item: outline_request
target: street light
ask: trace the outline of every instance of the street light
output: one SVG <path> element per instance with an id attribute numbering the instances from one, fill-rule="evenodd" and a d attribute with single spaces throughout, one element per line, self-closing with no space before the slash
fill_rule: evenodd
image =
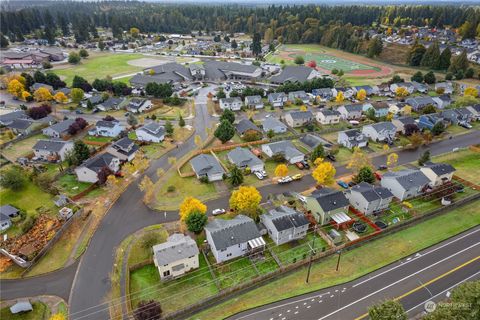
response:
<path id="1" fill-rule="evenodd" d="M 337 251 L 338 254 L 338 258 L 336 267 L 336 271 L 338 271 L 339 267 L 340 261 L 342 251 L 341 249 Z"/>

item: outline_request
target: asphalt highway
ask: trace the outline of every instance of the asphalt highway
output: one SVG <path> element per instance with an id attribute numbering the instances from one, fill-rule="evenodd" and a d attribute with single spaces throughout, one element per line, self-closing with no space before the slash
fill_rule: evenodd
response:
<path id="1" fill-rule="evenodd" d="M 399 299 L 411 317 L 424 312 L 424 304 L 430 300 L 438 302 L 446 298 L 447 293 L 463 281 L 480 279 L 480 226 L 468 231 L 371 273 L 354 281 L 274 303 L 240 313 L 228 319 L 243 320 L 279 320 L 296 319 L 300 320 L 349 319 L 362 319 L 367 318 L 367 310 L 369 306 L 386 299 Z"/>

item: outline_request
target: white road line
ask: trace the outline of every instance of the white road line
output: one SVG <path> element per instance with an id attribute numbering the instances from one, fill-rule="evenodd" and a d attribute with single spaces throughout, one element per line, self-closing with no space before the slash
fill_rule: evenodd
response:
<path id="1" fill-rule="evenodd" d="M 449 245 L 480 231 L 480 229 L 477 229 L 464 235 L 449 242 L 445 243 L 440 246 L 433 249 L 418 256 L 416 254 L 414 259 L 409 258 L 407 262 L 401 264 L 384 271 L 379 273 L 353 285 L 352 286 L 352 287 L 356 287 L 380 276 L 394 270 L 407 264 L 413 262 L 417 259 L 421 257 L 423 257 Z"/>
<path id="2" fill-rule="evenodd" d="M 457 286 L 480 274 L 480 271 L 476 273 L 456 283 L 450 287 L 444 290 L 433 296 L 427 300 L 425 300 L 422 302 L 406 311 L 408 313 L 422 305 L 424 305 L 426 302 L 431 300 L 439 296 Z"/>
<path id="3" fill-rule="evenodd" d="M 452 257 L 462 253 L 465 251 L 470 249 L 480 244 L 480 242 L 477 242 L 477 243 L 470 246 L 456 253 L 436 262 L 436 263 L 430 265 L 409 275 L 394 282 L 369 294 L 346 305 L 318 319 L 318 320 L 322 320 L 347 308 L 376 294 L 397 284 L 418 274 L 437 265 L 438 264 L 443 262 L 451 258 Z"/>

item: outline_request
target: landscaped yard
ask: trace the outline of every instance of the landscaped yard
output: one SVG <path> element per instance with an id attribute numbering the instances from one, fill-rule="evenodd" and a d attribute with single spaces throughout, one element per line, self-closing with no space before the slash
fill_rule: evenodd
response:
<path id="1" fill-rule="evenodd" d="M 20 141 L 14 143 L 3 150 L 2 153 L 7 158 L 14 161 L 19 157 L 24 157 L 30 154 L 33 154 L 33 147 L 37 142 L 38 139 L 48 139 L 48 137 L 42 134 L 37 134 Z"/>
<path id="2" fill-rule="evenodd" d="M 90 184 L 92 183 L 80 182 L 78 181 L 76 175 L 74 174 L 65 174 L 58 179 L 55 184 L 60 190 L 60 191 L 68 196 L 72 196 L 77 194 L 83 191 L 92 185 Z"/>
<path id="3" fill-rule="evenodd" d="M 276 255 L 283 264 L 290 264 L 303 259 L 307 258 L 310 254 L 313 247 L 318 253 L 329 248 L 328 244 L 319 236 L 313 234 L 313 231 L 310 231 L 305 238 L 297 241 L 294 241 L 277 246 L 272 242 L 270 241 L 271 249 Z"/>
<path id="4" fill-rule="evenodd" d="M 266 285 L 248 292 L 233 299 L 195 315 L 190 319 L 223 319 L 237 312 L 250 308 L 341 283 L 352 280 L 397 260 L 461 232 L 480 223 L 480 216 L 477 209 L 480 200 L 468 205 L 458 208 L 447 213 L 378 240 L 367 243 L 360 247 L 343 253 L 339 271 L 335 271 L 338 256 L 333 256 L 313 264 L 309 285 L 305 285 L 305 269 L 301 269 L 278 280 L 273 281 Z"/>
<path id="5" fill-rule="evenodd" d="M 25 312 L 17 314 L 11 314 L 9 307 L 2 308 L 0 311 L 0 319 L 5 320 L 48 320 L 50 316 L 50 311 L 47 305 L 41 302 L 33 302 L 32 304 L 33 310 L 29 312 Z"/>
<path id="6" fill-rule="evenodd" d="M 479 184 L 480 178 L 480 153 L 472 151 L 473 150 L 466 149 L 437 156 L 432 158 L 432 162 L 445 162 L 450 164 L 455 167 L 456 171 L 455 174 L 462 178 L 475 183 Z"/>
<path id="7" fill-rule="evenodd" d="M 147 260 L 152 258 L 152 246 L 158 244 L 162 243 L 166 241 L 168 236 L 168 232 L 164 229 L 162 225 L 155 225 L 142 229 L 146 232 L 141 235 L 132 242 L 128 256 L 128 264 L 131 266 L 136 264 Z"/>
<path id="8" fill-rule="evenodd" d="M 224 289 L 231 287 L 250 280 L 258 276 L 258 275 L 253 266 L 251 261 L 246 257 L 241 257 L 223 264 L 215 265 L 214 270 L 216 276 L 220 283 L 220 286 Z M 213 264 L 215 263 L 215 259 L 213 257 L 211 253 L 209 255 L 209 261 Z"/>
<path id="9" fill-rule="evenodd" d="M 86 135 L 83 139 L 83 141 L 87 143 L 90 142 L 95 142 L 108 143 L 112 141 L 114 139 L 111 137 L 98 136 Z"/>

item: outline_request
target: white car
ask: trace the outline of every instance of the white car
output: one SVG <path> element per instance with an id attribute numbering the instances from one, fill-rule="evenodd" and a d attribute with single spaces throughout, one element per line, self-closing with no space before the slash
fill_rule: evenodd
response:
<path id="1" fill-rule="evenodd" d="M 268 175 L 266 171 L 264 170 L 260 170 L 262 171 L 256 171 L 263 175 L 263 177 L 267 177 Z"/>
<path id="2" fill-rule="evenodd" d="M 224 209 L 219 208 L 212 210 L 212 215 L 215 216 L 220 215 L 225 213 L 227 211 Z"/>
<path id="3" fill-rule="evenodd" d="M 263 180 L 264 179 L 264 175 L 260 172 L 259 171 L 255 171 L 254 173 L 256 177 L 260 180 Z"/>

